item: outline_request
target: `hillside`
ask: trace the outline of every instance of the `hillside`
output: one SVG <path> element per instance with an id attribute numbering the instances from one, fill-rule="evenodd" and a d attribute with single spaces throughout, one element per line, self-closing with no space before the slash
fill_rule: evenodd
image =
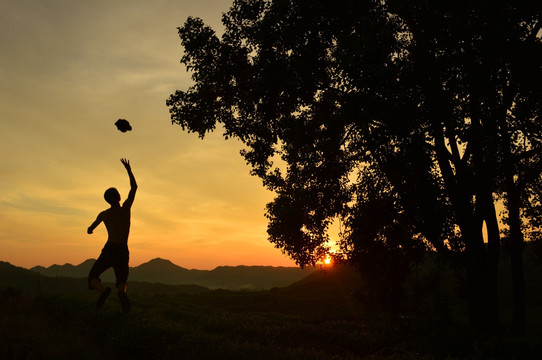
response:
<path id="1" fill-rule="evenodd" d="M 59 276 L 55 277 L 44 276 L 37 272 L 12 265 L 6 262 L 0 261 L 0 290 L 20 292 L 31 296 L 42 295 L 83 294 L 90 294 L 88 287 L 86 278 L 75 278 Z M 167 285 L 139 282 L 135 281 L 130 283 L 130 291 L 158 294 L 189 294 L 204 293 L 210 291 L 206 287 L 195 285 Z"/>
<path id="2" fill-rule="evenodd" d="M 359 289 L 362 283 L 361 275 L 352 266 L 346 265 L 336 265 L 336 266 L 312 272 L 312 273 L 300 280 L 292 284 L 287 287 L 288 290 L 300 293 L 304 293 L 311 296 L 329 293 L 336 294 L 341 294 L 345 296 L 349 296 L 353 292 Z"/>
<path id="3" fill-rule="evenodd" d="M 313 268 L 302 269 L 295 267 L 249 266 L 223 266 L 210 270 L 190 270 L 174 264 L 168 260 L 157 258 L 146 263 L 130 268 L 129 282 L 142 282 L 159 283 L 172 285 L 189 284 L 194 284 L 213 289 L 221 288 L 233 290 L 250 289 L 268 289 L 287 286 L 302 279 L 313 272 Z M 30 269 L 32 271 L 50 277 L 86 278 L 95 260 L 90 259 L 78 265 L 66 264 L 47 267 L 37 266 Z M 112 268 L 104 273 L 102 277 L 103 281 L 114 282 L 114 275 Z"/>
<path id="4" fill-rule="evenodd" d="M 261 359 L 302 360 L 328 359 L 540 359 L 542 355 L 541 317 L 538 304 L 530 304 L 529 334 L 520 338 L 509 333 L 475 336 L 458 317 L 447 323 L 433 321 L 436 309 L 423 303 L 419 304 L 422 311 L 391 316 L 365 304 L 348 292 L 360 286 L 358 275 L 347 267 L 322 269 L 287 287 L 263 291 L 225 291 L 221 290 L 183 293 L 181 289 L 190 290 L 191 286 L 133 282 L 129 288 L 132 310 L 127 314 L 123 314 L 117 298 L 113 295 L 99 311 L 95 310 L 96 292 L 86 290 L 86 280 L 43 276 L 29 270 L 0 262 L 0 359 Z M 41 284 L 40 292 L 32 296 L 9 283 L 36 290 L 36 284 Z"/>

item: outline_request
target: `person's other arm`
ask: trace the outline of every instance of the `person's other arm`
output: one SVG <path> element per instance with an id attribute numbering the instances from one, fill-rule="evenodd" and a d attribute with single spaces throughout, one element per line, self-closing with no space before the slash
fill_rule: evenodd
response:
<path id="1" fill-rule="evenodd" d="M 126 168 L 130 181 L 130 191 L 126 200 L 123 205 L 123 206 L 127 205 L 127 206 L 131 207 L 135 198 L 135 194 L 138 186 L 137 185 L 135 178 L 132 172 L 129 160 L 122 158 L 121 161 L 125 168 Z"/>
<path id="2" fill-rule="evenodd" d="M 102 213 L 100 213 L 97 217 L 95 221 L 91 224 L 87 230 L 88 235 L 89 234 L 92 234 L 94 229 L 103 221 L 102 217 Z"/>

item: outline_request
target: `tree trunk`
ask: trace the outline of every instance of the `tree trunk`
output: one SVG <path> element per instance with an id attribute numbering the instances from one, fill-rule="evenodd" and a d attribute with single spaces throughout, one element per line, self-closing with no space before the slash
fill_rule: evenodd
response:
<path id="1" fill-rule="evenodd" d="M 492 195 L 489 191 L 485 195 L 483 216 L 486 224 L 487 234 L 486 271 L 485 277 L 487 282 L 487 291 L 488 299 L 487 308 L 488 326 L 494 329 L 498 329 L 500 322 L 499 312 L 498 275 L 500 252 L 500 243 L 499 226 Z"/>
<path id="2" fill-rule="evenodd" d="M 498 223 L 488 217 L 489 202 L 493 206 L 492 194 L 486 191 L 491 182 L 483 176 L 474 179 L 470 171 L 463 171 L 459 151 L 455 150 L 456 138 L 453 127 L 448 126 L 454 122 L 445 120 L 454 119 L 447 98 L 442 89 L 439 70 L 435 65 L 424 49 L 428 47 L 429 42 L 423 32 L 412 31 L 419 42 L 414 54 L 420 77 L 421 86 L 426 97 L 431 120 L 431 131 L 435 144 L 436 159 L 458 224 L 466 245 L 467 293 L 469 317 L 471 324 L 477 331 L 485 332 L 497 329 L 495 325 L 499 323 L 498 310 L 498 290 L 497 286 L 498 266 Z M 487 171 L 483 161 L 485 153 L 480 140 L 485 137 L 481 136 L 479 102 L 475 101 L 471 103 L 473 114 L 470 119 L 473 127 L 470 141 L 472 157 L 476 163 L 475 169 L 479 172 Z M 488 230 L 491 226 L 492 241 L 487 253 L 484 245 L 482 231 L 484 218 L 488 218 Z M 478 212 L 472 202 L 473 195 L 479 196 L 481 194 L 489 194 L 489 201 L 485 195 L 480 196 L 482 210 Z M 485 188 L 482 192 L 473 194 L 471 186 L 473 181 L 478 181 L 477 189 Z M 455 156 L 454 169 L 451 165 L 450 155 Z M 446 145 L 446 139 L 452 148 L 451 154 Z"/>
<path id="3" fill-rule="evenodd" d="M 507 204 L 510 242 L 511 256 L 511 268 L 513 287 L 513 304 L 514 308 L 512 325 L 512 329 L 517 333 L 522 334 L 525 332 L 526 318 L 524 265 L 523 264 L 523 235 L 521 227 L 522 223 L 521 216 L 521 197 L 520 190 L 514 178 L 515 172 L 513 159 L 511 154 L 510 145 L 512 142 L 512 136 L 510 135 L 506 121 L 502 121 L 502 126 L 509 139 L 509 143 L 504 145 L 505 165 L 504 173 L 505 179 L 505 187 Z"/>
<path id="4" fill-rule="evenodd" d="M 520 205 L 520 196 L 516 186 L 510 174 L 507 177 L 507 187 L 509 220 L 511 253 L 511 267 L 513 286 L 513 303 L 514 307 L 512 327 L 516 333 L 523 334 L 525 330 L 526 321 L 525 294 L 525 284 L 523 262 L 523 236 L 521 228 Z"/>
<path id="5" fill-rule="evenodd" d="M 472 221 L 473 230 L 470 236 L 466 237 L 467 241 L 467 297 L 470 323 L 473 330 L 483 333 L 494 332 L 498 330 L 499 319 L 497 285 L 497 269 L 495 264 L 494 253 L 486 251 L 483 241 L 481 226 L 478 221 Z"/>
<path id="6" fill-rule="evenodd" d="M 473 329 L 479 331 L 484 331 L 485 329 L 486 317 L 484 313 L 485 312 L 484 301 L 486 297 L 486 288 L 484 280 L 483 252 L 481 252 L 479 248 L 475 250 L 474 246 L 470 246 L 470 250 L 467 250 L 468 254 L 467 275 L 467 297 L 469 317 L 470 324 Z"/>

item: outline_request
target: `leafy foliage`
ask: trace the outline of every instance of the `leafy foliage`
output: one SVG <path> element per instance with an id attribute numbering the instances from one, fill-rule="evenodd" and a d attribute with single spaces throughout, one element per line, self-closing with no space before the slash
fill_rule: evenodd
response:
<path id="1" fill-rule="evenodd" d="M 365 206 L 349 205 L 363 202 L 370 188 L 384 182 L 395 198 L 393 213 L 403 212 L 402 224 L 411 224 L 412 230 L 441 250 L 445 241 L 455 249 L 462 249 L 465 238 L 454 237 L 453 224 L 460 225 L 465 235 L 469 231 L 460 218 L 477 212 L 476 206 L 467 198 L 478 195 L 476 186 L 488 185 L 494 192 L 499 158 L 498 137 L 505 136 L 496 121 L 510 109 L 510 97 L 514 98 L 513 119 L 524 128 L 521 138 L 530 134 L 537 138 L 540 130 L 534 124 L 540 110 L 537 89 L 532 80 L 534 74 L 540 74 L 540 66 L 525 54 L 540 52 L 540 44 L 531 34 L 539 28 L 536 2 L 523 2 L 521 6 L 503 1 L 497 4 L 462 2 L 447 3 L 384 1 L 342 1 L 338 4 L 324 1 L 279 1 L 235 1 L 223 18 L 225 29 L 221 39 L 199 19 L 189 18 L 179 32 L 185 51 L 182 61 L 193 73 L 194 85 L 186 91 L 178 91 L 168 99 L 173 122 L 202 136 L 221 122 L 227 137 L 236 136 L 248 146 L 242 153 L 264 184 L 277 193 L 276 200 L 268 206 L 270 240 L 302 265 L 313 262 L 326 251 L 326 230 L 334 216 L 350 217 L 350 225 Z M 504 53 L 498 44 L 507 44 Z"/>

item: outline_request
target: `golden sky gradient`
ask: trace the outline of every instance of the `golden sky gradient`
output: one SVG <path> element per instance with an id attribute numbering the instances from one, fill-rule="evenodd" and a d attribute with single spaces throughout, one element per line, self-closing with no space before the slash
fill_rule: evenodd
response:
<path id="1" fill-rule="evenodd" d="M 116 186 L 124 199 L 129 191 L 129 180 L 119 158 L 128 157 L 139 186 L 132 212 L 132 225 L 130 239 L 131 267 L 157 257 L 166 258 L 185 268 L 210 269 L 222 265 L 258 265 L 295 266 L 293 262 L 267 241 L 264 207 L 274 196 L 262 187 L 260 179 L 249 176 L 249 168 L 239 154 L 242 144 L 231 140 L 225 141 L 218 132 L 203 140 L 171 124 L 165 101 L 175 89 L 186 89 L 191 83 L 190 76 L 179 62 L 182 52 L 176 28 L 182 25 L 188 16 L 200 17 L 215 29 L 221 29 L 220 17 L 229 7 L 231 0 L 124 0 L 120 1 L 98 0 L 9 0 L 0 2 L 0 195 L 0 260 L 24 267 L 68 263 L 77 264 L 89 258 L 98 256 L 107 236 L 103 223 L 89 236 L 85 231 L 99 212 L 107 207 L 102 194 L 109 187 Z M 134 131 L 121 134 L 113 124 L 120 117 L 130 121 Z"/>

